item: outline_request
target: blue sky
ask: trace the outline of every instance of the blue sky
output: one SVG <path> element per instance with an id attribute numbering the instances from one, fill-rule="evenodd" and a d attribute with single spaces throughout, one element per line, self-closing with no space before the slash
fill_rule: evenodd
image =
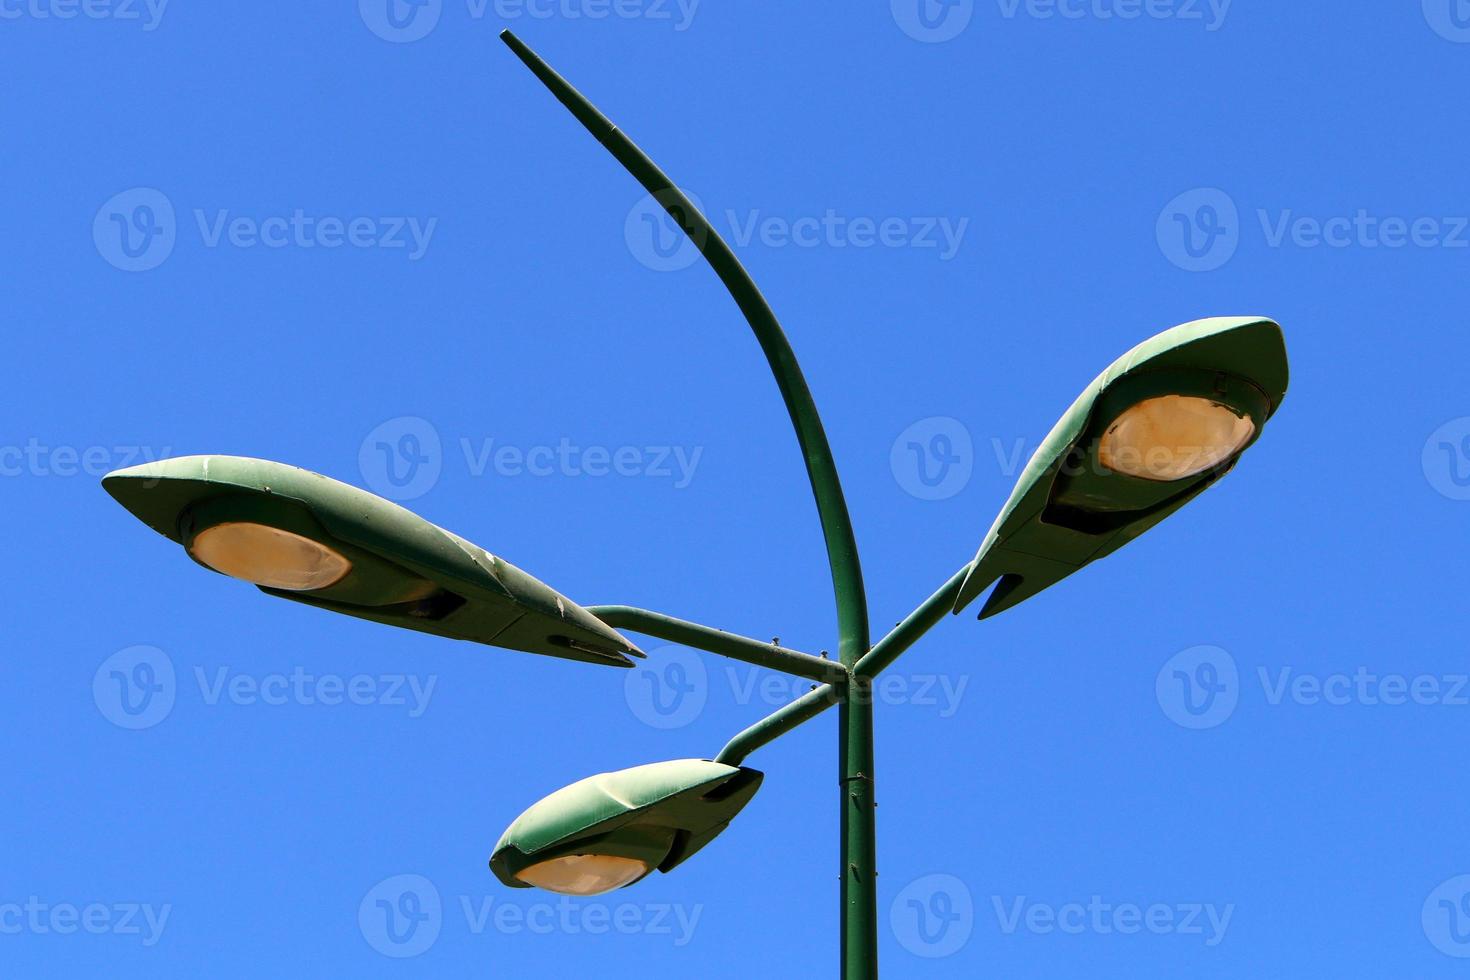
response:
<path id="1" fill-rule="evenodd" d="M 851 5 L 647 0 L 365 0 L 303 5 L 0 0 L 7 376 L 0 422 L 10 619 L 0 721 L 9 793 L 0 813 L 0 972 L 7 976 L 663 976 L 835 975 L 838 919 L 835 717 L 825 716 L 750 757 L 765 786 L 723 837 L 675 872 L 590 901 L 501 888 L 484 865 L 503 827 L 544 794 L 596 771 L 703 756 L 804 686 L 648 640 L 648 666 L 630 673 L 450 642 L 279 602 L 195 566 L 106 497 L 100 473 L 157 456 L 221 452 L 287 461 L 396 498 L 586 603 L 638 604 L 816 653 L 836 643 L 827 569 L 798 451 L 760 353 L 718 281 L 654 221 L 637 187 L 495 39 L 509 26 L 573 81 L 699 200 L 765 290 L 803 362 L 842 467 L 879 634 L 968 561 L 1030 452 L 1086 382 L 1139 339 L 1196 317 L 1260 313 L 1284 325 L 1292 390 L 1262 439 L 1230 477 L 1138 542 L 996 619 L 950 618 L 894 667 L 877 709 L 881 940 L 885 971 L 898 977 L 1459 976 L 1470 953 L 1469 793 L 1460 763 L 1470 700 L 1462 632 L 1470 490 L 1470 399 L 1464 383 L 1470 252 L 1463 95 L 1470 78 L 1470 6 L 1461 0 L 1335 5 L 1193 0 L 893 0 Z"/>

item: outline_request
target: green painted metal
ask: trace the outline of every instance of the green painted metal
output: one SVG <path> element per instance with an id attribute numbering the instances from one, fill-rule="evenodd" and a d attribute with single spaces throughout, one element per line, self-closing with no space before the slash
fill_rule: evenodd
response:
<path id="1" fill-rule="evenodd" d="M 838 687 L 831 684 L 824 684 L 786 705 L 739 733 L 729 741 L 716 757 L 716 761 L 734 765 L 740 764 L 754 751 L 839 703 L 841 695 Z"/>
<path id="2" fill-rule="evenodd" d="M 103 487 L 142 522 L 185 548 L 199 530 L 230 521 L 248 521 L 288 530 L 331 547 L 352 562 L 352 570 L 340 581 L 322 590 L 296 592 L 260 587 L 269 594 L 373 621 L 462 640 L 591 663 L 631 667 L 629 655 L 641 657 L 642 652 L 595 616 L 512 564 L 374 494 L 307 470 L 270 461 L 230 456 L 189 456 L 148 463 L 112 472 L 103 478 Z"/>
<path id="3" fill-rule="evenodd" d="M 972 566 L 967 564 L 957 572 L 929 598 L 878 642 L 853 668 L 853 675 L 870 679 L 877 676 L 951 611 L 956 597 Z"/>
<path id="4" fill-rule="evenodd" d="M 634 143 L 512 33 L 504 31 L 500 37 L 594 137 L 645 187 L 687 234 L 715 270 L 746 317 L 766 355 L 795 428 L 819 512 L 831 567 L 839 629 L 839 660 L 849 669 L 870 649 L 867 604 L 854 533 L 830 447 L 807 384 L 782 329 L 756 285 L 725 242 L 688 198 Z M 876 894 L 865 892 L 844 896 L 844 921 L 859 929 L 876 922 Z M 866 976 L 869 963 L 850 962 L 844 945 L 844 976 Z M 844 837 L 853 818 L 850 808 L 843 805 Z M 868 906 L 857 910 L 854 902 Z"/>
<path id="5" fill-rule="evenodd" d="M 1036 451 L 984 540 L 952 607 L 956 614 L 997 581 L 980 614 L 982 619 L 1006 610 L 1135 539 L 1192 500 L 1232 468 L 1240 454 L 1218 467 L 1182 481 L 1162 483 L 1108 471 L 1097 460 L 1097 445 L 1105 429 L 1121 412 L 1142 400 L 1164 394 L 1197 395 L 1219 401 L 1256 422 L 1252 445 L 1285 396 L 1290 374 L 1280 327 L 1270 319 L 1251 317 L 1202 319 L 1168 330 L 1140 344 L 1113 363 L 1080 395 Z"/>
<path id="6" fill-rule="evenodd" d="M 852 669 L 852 675 L 870 679 L 876 677 L 945 616 L 951 609 L 960 587 L 972 566 L 967 564 L 953 575 L 944 585 L 885 636 Z M 716 761 L 738 765 L 756 750 L 842 701 L 839 679 L 837 684 L 826 684 L 777 710 L 732 738 L 716 757 Z M 610 625 L 628 625 L 613 620 Z M 595 611 L 601 607 L 590 607 Z"/>
<path id="7" fill-rule="evenodd" d="M 843 686 L 839 726 L 843 735 L 838 756 L 843 813 L 841 843 L 844 856 L 842 897 L 843 909 L 841 936 L 843 975 L 848 980 L 869 980 L 878 976 L 878 951 L 876 831 L 876 793 L 874 773 L 873 705 L 870 679 L 856 676 Z"/>
<path id="8" fill-rule="evenodd" d="M 646 765 L 588 777 L 547 796 L 520 815 L 498 840 L 489 863 L 498 880 L 511 887 L 532 887 L 516 877 L 523 869 L 550 859 L 571 854 L 598 854 L 640 858 L 665 873 L 711 842 L 753 797 L 764 776 L 758 771 L 705 760 L 688 759 Z"/>
<path id="9" fill-rule="evenodd" d="M 855 537 L 830 446 L 809 389 L 784 331 L 750 275 L 703 215 L 664 172 L 594 106 L 509 30 L 500 37 L 565 107 L 666 210 L 704 255 L 747 319 L 768 360 L 794 426 L 821 519 L 836 596 L 839 627 L 839 652 L 842 663 L 849 666 L 868 649 L 867 605 Z"/>
<path id="10" fill-rule="evenodd" d="M 634 143 L 512 33 L 504 31 L 500 37 L 594 137 L 645 187 L 687 234 L 715 270 L 746 317 L 766 355 L 795 427 L 822 523 L 834 588 L 839 629 L 839 660 L 849 669 L 870 649 L 867 604 L 854 533 L 831 451 L 811 394 L 782 329 L 756 285 L 725 242 L 688 198 Z M 844 891 L 844 921 L 854 930 L 876 928 L 876 895 L 870 890 Z M 866 976 L 876 968 L 876 955 L 854 962 L 844 943 L 844 976 Z M 855 818 L 850 807 L 843 805 L 844 837 L 863 837 L 862 828 L 848 826 Z M 872 867 L 861 867 L 862 875 L 871 876 Z M 861 854 L 846 857 L 864 860 Z"/>
<path id="11" fill-rule="evenodd" d="M 767 668 L 823 682 L 841 681 L 847 677 L 847 671 L 842 665 L 833 661 L 751 639 L 647 610 L 626 606 L 599 606 L 586 608 L 610 627 L 629 630 Z"/>

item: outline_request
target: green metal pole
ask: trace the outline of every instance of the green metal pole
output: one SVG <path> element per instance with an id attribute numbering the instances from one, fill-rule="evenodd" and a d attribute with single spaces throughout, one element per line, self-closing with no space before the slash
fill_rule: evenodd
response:
<path id="1" fill-rule="evenodd" d="M 844 861 L 842 877 L 842 975 L 845 980 L 871 980 L 878 976 L 876 866 L 876 831 L 872 697 L 870 679 L 854 676 L 845 685 L 840 710 L 840 763 L 842 795 L 841 845 Z"/>

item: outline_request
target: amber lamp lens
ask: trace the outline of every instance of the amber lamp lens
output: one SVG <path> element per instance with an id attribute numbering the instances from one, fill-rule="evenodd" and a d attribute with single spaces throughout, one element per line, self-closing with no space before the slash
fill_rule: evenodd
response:
<path id="1" fill-rule="evenodd" d="M 341 580 L 351 568 L 351 562 L 336 551 L 311 539 L 277 528 L 249 522 L 231 522 L 213 526 L 197 533 L 190 546 L 190 552 L 197 560 L 219 572 L 263 586 L 291 591 L 310 591 L 325 588 Z"/>
<path id="2" fill-rule="evenodd" d="M 1255 433 L 1255 424 L 1250 416 L 1238 414 L 1229 407 L 1209 399 L 1190 396 L 1168 395 L 1141 401 L 1123 412 L 1106 430 L 1099 448 L 1099 460 L 1104 467 L 1119 473 L 1160 482 L 1171 482 L 1195 476 L 1227 461 L 1240 451 Z"/>
<path id="3" fill-rule="evenodd" d="M 576 896 L 591 896 L 605 893 L 628 884 L 647 873 L 650 866 L 645 862 L 631 858 L 616 856 L 587 854 L 564 856 L 548 860 L 522 870 L 516 877 L 533 886 L 557 893 Z"/>

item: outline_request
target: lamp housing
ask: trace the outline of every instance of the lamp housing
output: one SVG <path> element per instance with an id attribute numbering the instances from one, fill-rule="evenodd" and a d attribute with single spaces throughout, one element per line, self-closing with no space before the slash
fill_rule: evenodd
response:
<path id="1" fill-rule="evenodd" d="M 368 620 L 452 638 L 572 660 L 627 667 L 643 653 L 590 612 L 503 559 L 379 496 L 316 473 L 268 460 L 216 455 L 179 457 L 117 470 L 102 478 L 104 489 L 143 523 L 183 546 L 192 559 L 215 571 L 251 581 L 268 594 Z"/>
<path id="2" fill-rule="evenodd" d="M 979 616 L 983 619 L 1010 608 L 1142 535 L 1218 481 L 1259 437 L 1285 396 L 1290 376 L 1281 328 L 1274 322 L 1257 316 L 1197 320 L 1160 333 L 1121 356 L 1083 391 L 1034 453 L 984 539 L 952 608 L 958 613 L 994 584 Z M 1182 438 L 1197 439 L 1201 446 L 1179 445 Z"/>
<path id="3" fill-rule="evenodd" d="M 569 894 L 596 894 L 637 882 L 655 869 L 667 873 L 713 840 L 752 798 L 764 777 L 759 771 L 705 760 L 689 759 L 650 764 L 588 777 L 553 793 L 523 812 L 503 834 L 490 857 L 490 868 L 502 883 L 515 888 L 540 887 Z"/>

